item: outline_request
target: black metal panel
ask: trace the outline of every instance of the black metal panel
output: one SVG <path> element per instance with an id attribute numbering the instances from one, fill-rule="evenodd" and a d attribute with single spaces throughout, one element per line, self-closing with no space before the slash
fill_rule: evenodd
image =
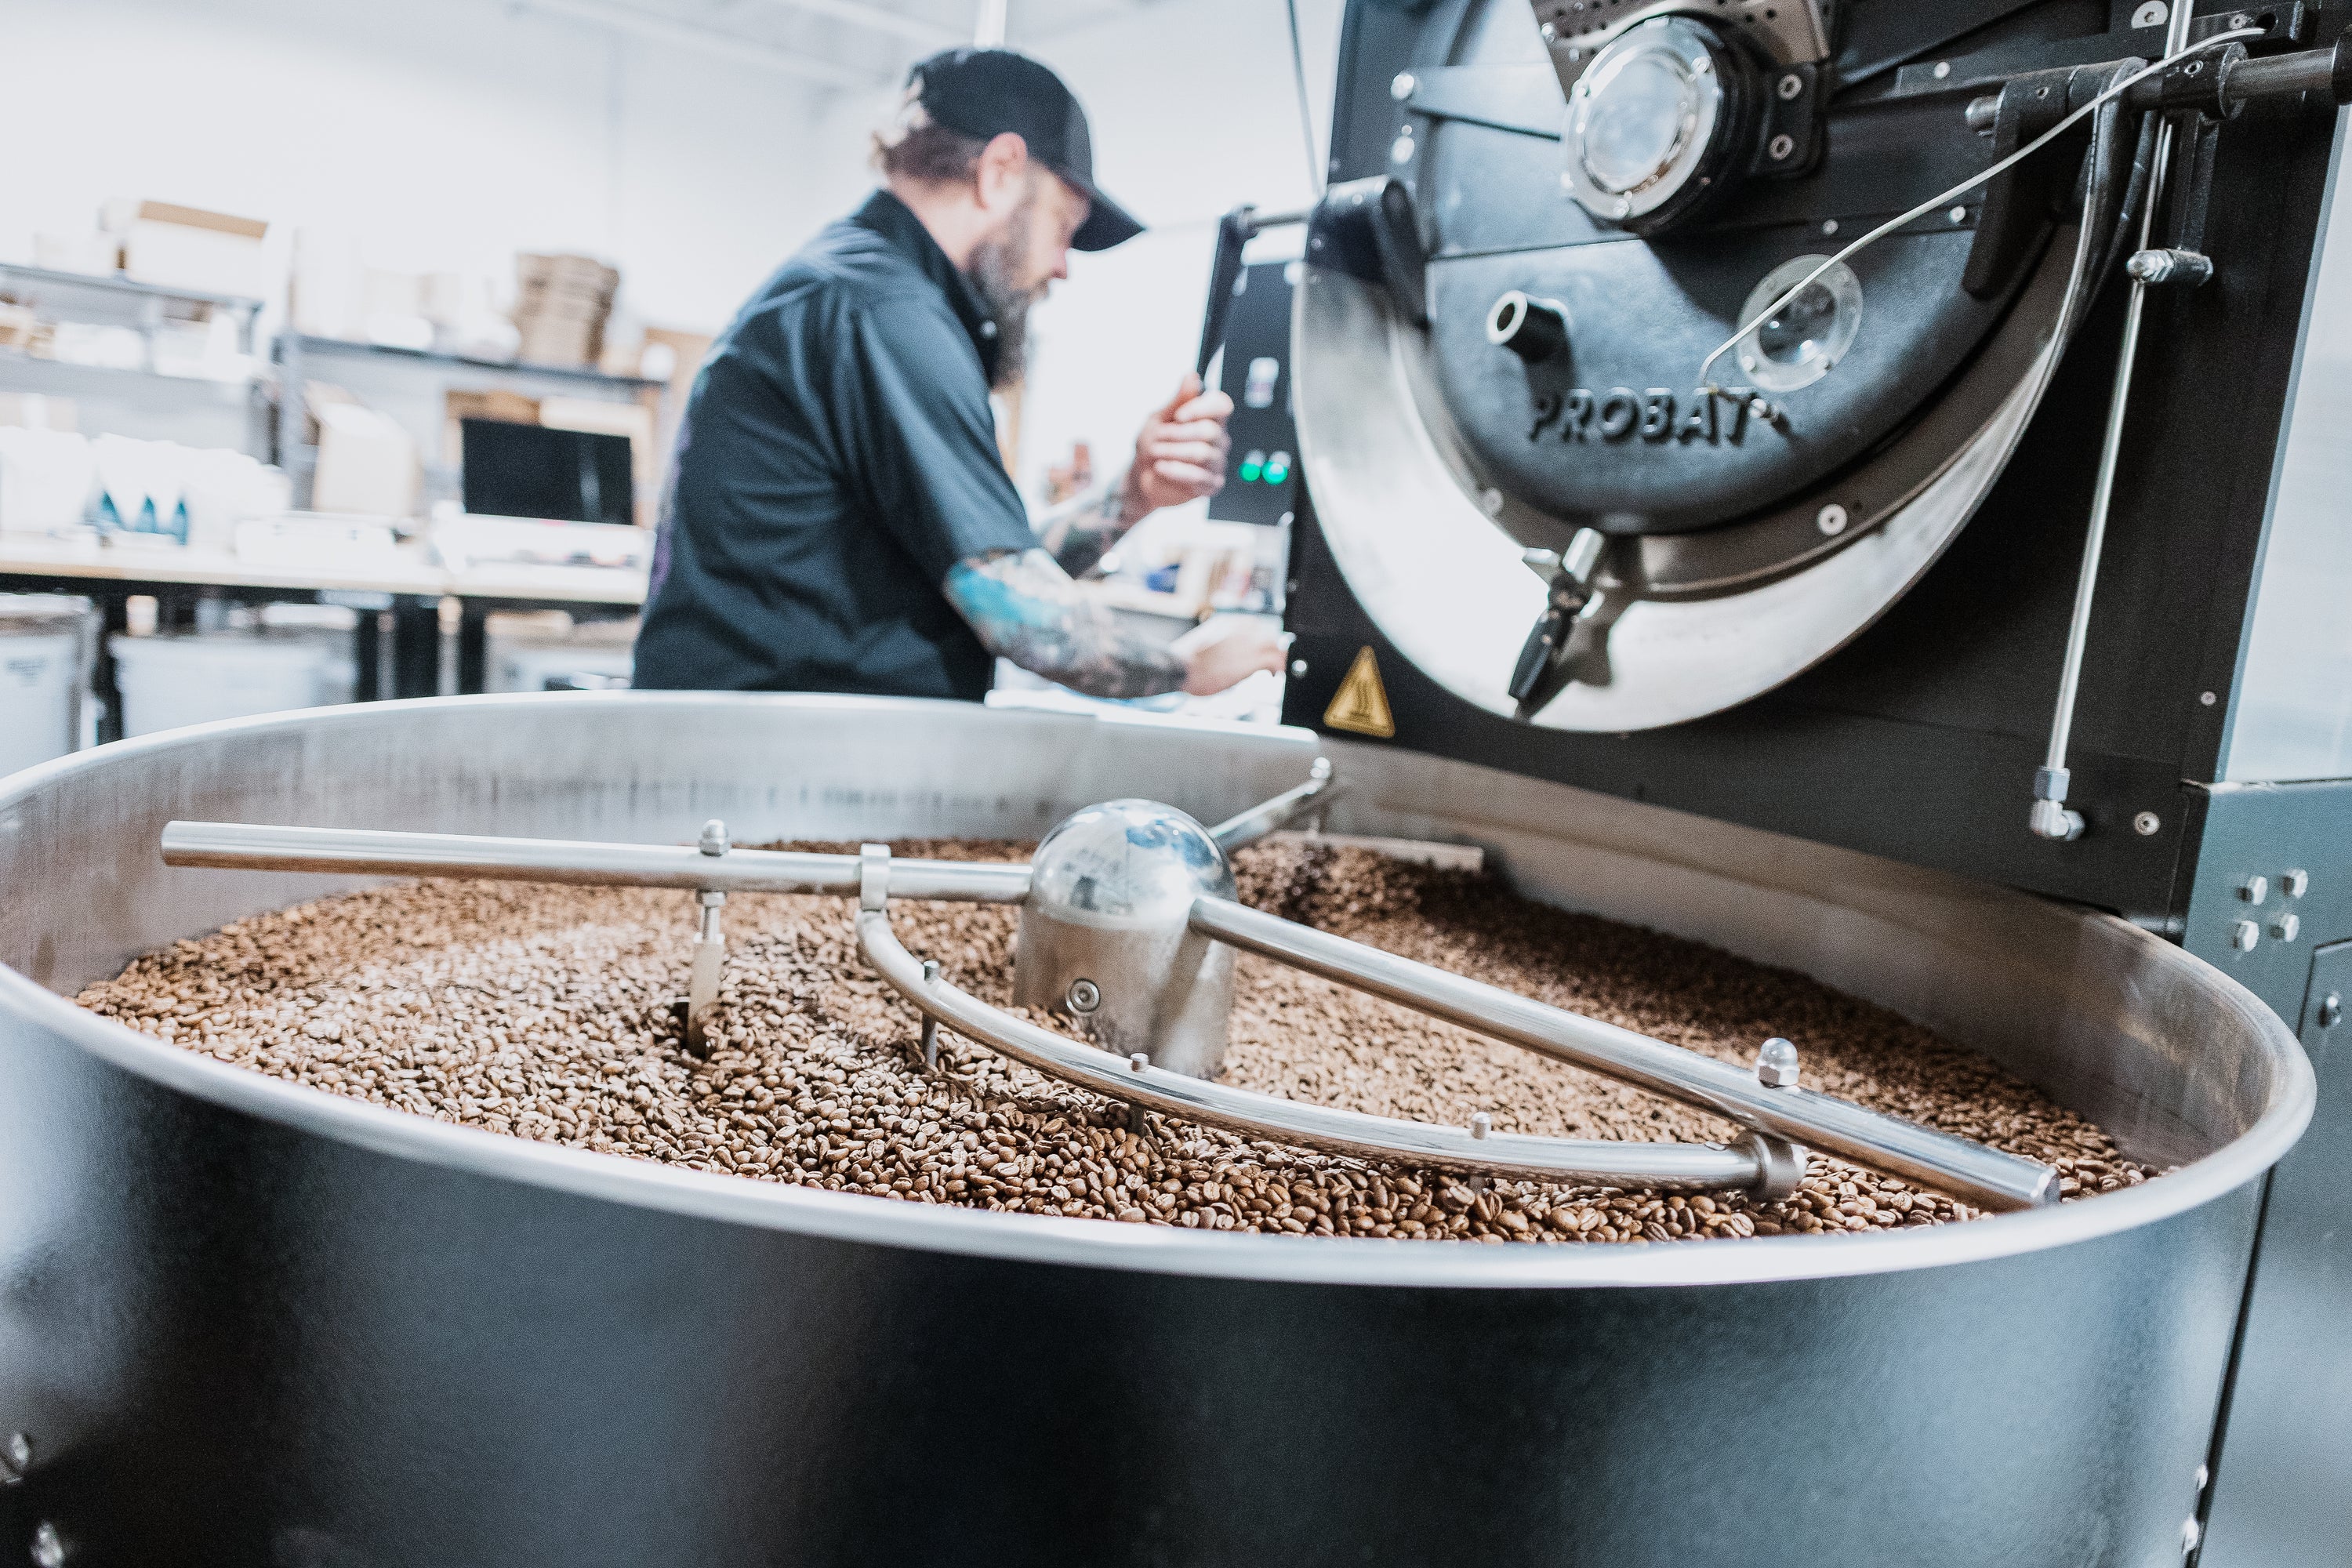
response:
<path id="1" fill-rule="evenodd" d="M 1291 413 L 1290 324 L 1293 289 L 1287 276 L 1295 263 L 1271 262 L 1246 266 L 1240 274 L 1226 328 L 1219 385 L 1234 402 L 1225 486 L 1209 503 L 1211 519 L 1279 526 L 1294 509 L 1297 441 Z"/>
<path id="2" fill-rule="evenodd" d="M 2025 828 L 2032 779 L 2049 725 L 2116 344 L 2123 289 L 2111 283 L 1998 487 L 1937 565 L 1848 647 L 1777 692 L 1717 720 L 1627 737 L 1564 735 L 1511 724 L 1453 698 L 1417 676 L 1371 628 L 1311 527 L 1301 529 L 1288 615 L 1311 673 L 1292 684 L 1285 719 L 1316 724 L 1357 647 L 1375 646 L 1398 719 L 1398 743 L 2080 900 L 2177 931 L 2188 910 L 2181 827 L 2204 806 L 2180 786 L 2214 779 L 2243 636 L 2329 162 L 2323 121 L 2248 111 L 2221 135 L 2207 236 L 2220 271 L 2204 289 L 2159 292 L 2151 300 L 2077 709 L 2071 802 L 2091 820 L 2092 834 L 2071 846 L 2036 840 Z M 2155 813 L 2159 830 L 2143 837 L 2131 826 L 2140 812 Z M 2295 983 L 2263 994 L 2291 1009 Z"/>
<path id="3" fill-rule="evenodd" d="M 2271 1175 L 2262 1237 L 2231 1386 L 2231 1411 L 2250 1418 L 2231 1421 L 2219 1445 L 2201 1563 L 2207 1568 L 2330 1568 L 2343 1562 L 2352 1536 L 2352 941 L 2313 952 L 2299 1030 L 2318 1078 L 2319 1096 L 2311 1129 Z"/>
<path id="4" fill-rule="evenodd" d="M 1370 1562 L 1855 1568 L 2050 1563 L 2116 1568 L 2171 1560 L 2204 1451 L 2254 1202 L 2251 1189 L 2147 1228 L 2039 1255 L 1861 1279 L 1751 1286 L 1490 1292 L 1266 1285 L 963 1258 L 795 1237 L 567 1195 L 338 1144 L 162 1090 L 19 1023 L 0 1033 L 0 1173 L 10 1196 L 0 1318 L 0 1428 L 32 1436 L 32 1473 L 0 1493 L 0 1550 L 23 1560 L 37 1525 L 52 1523 L 79 1565 L 720 1564 L 1332 1564 Z"/>

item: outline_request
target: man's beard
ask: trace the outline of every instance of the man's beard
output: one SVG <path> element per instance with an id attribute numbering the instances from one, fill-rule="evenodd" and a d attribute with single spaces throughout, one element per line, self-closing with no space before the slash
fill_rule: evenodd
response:
<path id="1" fill-rule="evenodd" d="M 992 389 L 1002 390 L 1020 381 L 1025 370 L 1026 331 L 1029 312 L 1043 290 L 1024 287 L 1021 280 L 1029 273 L 1030 235 L 1037 196 L 1034 188 L 1013 213 L 1002 236 L 977 243 L 971 251 L 965 274 L 980 295 L 995 327 L 995 359 L 991 380 Z"/>

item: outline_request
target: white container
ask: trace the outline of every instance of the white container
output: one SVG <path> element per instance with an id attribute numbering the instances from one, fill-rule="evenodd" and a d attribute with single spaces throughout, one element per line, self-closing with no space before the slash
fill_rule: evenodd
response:
<path id="1" fill-rule="evenodd" d="M 63 595 L 0 595 L 0 777 L 68 753 L 80 746 L 98 619 L 89 600 Z"/>
<path id="2" fill-rule="evenodd" d="M 328 705 L 350 700 L 350 661 L 331 644 L 317 637 L 230 632 L 190 637 L 110 638 L 126 738 L 210 721 Z"/>
<path id="3" fill-rule="evenodd" d="M 489 692 L 543 691 L 551 678 L 584 674 L 628 679 L 632 675 L 635 620 L 593 622 L 570 626 L 561 624 L 569 618 L 556 615 L 499 614 L 489 616 L 486 626 L 484 689 Z"/>

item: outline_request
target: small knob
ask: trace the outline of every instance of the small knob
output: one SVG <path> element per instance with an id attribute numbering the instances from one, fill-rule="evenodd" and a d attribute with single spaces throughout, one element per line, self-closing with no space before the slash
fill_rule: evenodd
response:
<path id="1" fill-rule="evenodd" d="M 1490 342 L 1507 348 L 1530 365 L 1541 363 L 1564 351 L 1569 343 L 1566 311 L 1557 302 L 1532 299 L 1522 291 L 1514 289 L 1501 294 L 1491 310 L 1485 328 Z"/>

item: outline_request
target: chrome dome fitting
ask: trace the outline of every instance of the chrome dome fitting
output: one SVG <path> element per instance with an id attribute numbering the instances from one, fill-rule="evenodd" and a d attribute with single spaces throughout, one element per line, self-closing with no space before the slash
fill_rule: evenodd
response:
<path id="1" fill-rule="evenodd" d="M 1016 946 L 1013 998 L 1015 1005 L 1055 1012 L 1094 1044 L 1119 1055 L 1144 1053 L 1153 1066 L 1202 1079 L 1214 1078 L 1225 1049 L 1234 988 L 1234 950 L 1192 931 L 1188 923 L 1197 898 L 1233 898 L 1235 884 L 1227 858 L 1209 831 L 1184 812 L 1145 799 L 1123 799 L 1081 808 L 1048 833 L 1033 856 L 1029 895 L 1022 909 Z"/>

